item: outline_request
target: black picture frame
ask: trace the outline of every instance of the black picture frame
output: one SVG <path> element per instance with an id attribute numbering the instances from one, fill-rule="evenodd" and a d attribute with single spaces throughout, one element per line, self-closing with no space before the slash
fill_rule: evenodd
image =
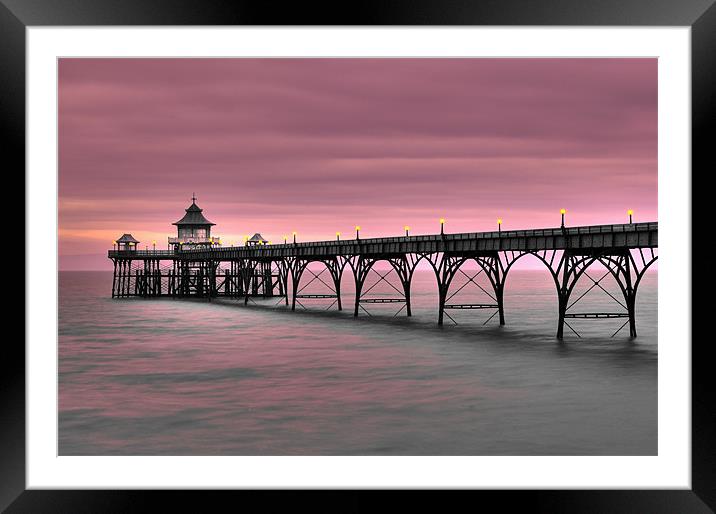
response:
<path id="1" fill-rule="evenodd" d="M 316 3 L 295 3 L 279 8 L 272 3 L 210 0 L 0 0 L 0 123 L 3 135 L 3 162 L 6 176 L 19 175 L 25 171 L 25 30 L 27 26 L 148 25 L 468 25 L 691 26 L 692 120 L 692 184 L 707 172 L 715 169 L 713 135 L 716 122 L 716 5 L 713 0 L 577 0 L 426 1 L 357 2 L 350 7 L 334 2 L 329 10 Z M 449 501 L 480 502 L 498 501 L 502 510 L 524 505 L 532 511 L 557 512 L 709 512 L 716 511 L 716 408 L 711 392 L 715 390 L 710 353 L 710 337 L 698 338 L 692 325 L 692 348 L 692 486 L 691 490 L 593 491 L 477 491 L 452 494 Z M 0 394 L 0 508 L 12 512 L 100 512 L 153 510 L 158 502 L 167 510 L 170 504 L 205 510 L 208 501 L 245 502 L 234 497 L 248 492 L 146 491 L 95 491 L 25 490 L 25 348 L 10 338 L 4 340 Z M 251 494 L 272 512 L 281 504 L 295 508 L 301 503 L 322 504 L 334 511 L 366 510 L 383 503 L 385 493 L 353 492 L 339 495 L 297 490 L 281 495 L 266 491 Z M 699 302 L 692 300 L 692 320 L 704 320 L 708 302 Z M 699 234 L 708 217 L 692 212 L 692 235 Z M 425 504 L 424 493 L 415 491 L 407 500 Z M 17 308 L 24 308 L 24 303 L 15 297 Z"/>

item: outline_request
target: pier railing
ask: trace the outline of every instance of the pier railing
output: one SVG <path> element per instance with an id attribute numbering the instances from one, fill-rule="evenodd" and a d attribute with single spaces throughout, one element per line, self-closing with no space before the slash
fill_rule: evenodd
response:
<path id="1" fill-rule="evenodd" d="M 248 246 L 231 246 L 169 250 L 110 250 L 107 257 L 126 258 L 160 257 L 189 258 L 283 257 L 293 255 L 339 255 L 364 253 L 463 251 L 528 250 L 622 247 L 644 248 L 658 246 L 658 221 L 643 223 L 617 224 L 537 229 L 425 235 L 414 235 L 393 237 L 349 239 Z"/>
<path id="2" fill-rule="evenodd" d="M 178 253 L 173 250 L 108 250 L 108 257 L 125 257 L 129 256 L 146 257 L 155 257 L 159 258 L 166 257 L 174 257 Z"/>

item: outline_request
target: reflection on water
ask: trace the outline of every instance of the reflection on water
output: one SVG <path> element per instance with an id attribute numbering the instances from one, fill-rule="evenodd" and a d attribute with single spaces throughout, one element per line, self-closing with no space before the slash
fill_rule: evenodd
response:
<path id="1" fill-rule="evenodd" d="M 435 326 L 437 295 L 432 274 L 418 270 L 413 283 L 413 318 L 391 316 L 400 306 L 370 307 L 373 316 L 352 317 L 352 293 L 346 281 L 343 312 L 322 311 L 331 301 L 304 302 L 310 311 L 292 313 L 271 299 L 245 305 L 240 301 L 110 299 L 111 272 L 61 272 L 60 277 L 59 400 L 59 451 L 63 455 L 653 455 L 657 453 L 657 272 L 646 274 L 637 301 L 639 338 L 630 342 L 627 329 L 610 339 L 620 320 L 573 322 L 582 339 L 570 333 L 561 345 L 556 340 L 556 293 L 547 273 L 514 269 L 508 279 L 505 299 L 507 326 L 499 327 L 495 318 L 482 327 L 490 313 L 478 311 L 452 312 L 459 325 Z M 590 307 L 613 310 L 606 295 L 590 297 Z"/>

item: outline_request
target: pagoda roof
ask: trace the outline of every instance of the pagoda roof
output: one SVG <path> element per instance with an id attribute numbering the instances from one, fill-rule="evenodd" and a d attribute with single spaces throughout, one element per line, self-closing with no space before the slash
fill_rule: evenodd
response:
<path id="1" fill-rule="evenodd" d="M 136 240 L 131 234 L 125 233 L 120 238 L 115 241 L 118 243 L 140 243 L 140 241 Z"/>
<path id="2" fill-rule="evenodd" d="M 262 237 L 260 233 L 255 233 L 249 240 L 249 241 L 262 242 L 268 242 L 267 240 Z"/>
<path id="3" fill-rule="evenodd" d="M 206 219 L 202 213 L 203 209 L 198 207 L 195 202 L 196 198 L 192 196 L 192 204 L 185 210 L 186 214 L 178 221 L 173 223 L 173 225 L 195 225 L 212 226 L 216 224 Z"/>

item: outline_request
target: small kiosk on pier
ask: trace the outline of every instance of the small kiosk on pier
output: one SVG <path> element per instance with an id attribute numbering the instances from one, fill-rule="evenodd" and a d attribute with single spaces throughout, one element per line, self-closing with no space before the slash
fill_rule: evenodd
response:
<path id="1" fill-rule="evenodd" d="M 168 244 L 176 250 L 181 248 L 186 249 L 203 248 L 220 246 L 220 237 L 211 237 L 211 228 L 215 224 L 206 219 L 202 213 L 203 209 L 199 208 L 197 204 L 195 195 L 192 195 L 192 203 L 185 211 L 185 215 L 178 221 L 173 223 L 177 228 L 177 237 L 168 237 Z"/>

